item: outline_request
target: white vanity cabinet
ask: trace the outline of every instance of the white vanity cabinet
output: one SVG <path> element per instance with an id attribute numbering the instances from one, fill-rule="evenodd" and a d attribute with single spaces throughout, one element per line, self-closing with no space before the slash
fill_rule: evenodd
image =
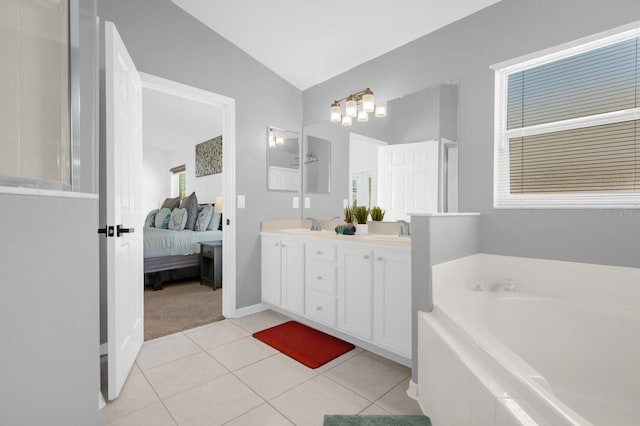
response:
<path id="1" fill-rule="evenodd" d="M 268 236 L 263 236 L 261 242 L 261 251 L 262 255 L 261 264 L 262 300 L 269 303 L 283 308 L 298 314 L 304 315 L 304 257 L 305 247 L 304 242 L 296 239 L 291 239 Z"/>
<path id="2" fill-rule="evenodd" d="M 366 340 L 372 340 L 373 336 L 373 251 L 368 248 L 340 246 L 338 250 L 338 271 L 338 329 L 347 333 Z"/>
<path id="3" fill-rule="evenodd" d="M 332 327 L 336 327 L 336 290 L 337 274 L 336 249 L 335 244 L 331 244 L 314 242 L 307 242 L 307 248 L 305 258 L 305 309 L 308 317 Z"/>
<path id="4" fill-rule="evenodd" d="M 374 280 L 373 287 L 374 335 L 374 344 L 409 358 L 411 358 L 411 265 L 409 252 L 390 249 L 374 249 L 373 274 Z"/>
<path id="5" fill-rule="evenodd" d="M 270 304 L 346 334 L 360 340 L 365 347 L 380 348 L 406 359 L 411 359 L 411 265 L 410 247 L 370 243 L 365 240 L 352 240 L 298 236 L 290 237 L 268 233 L 262 235 L 262 300 Z"/>

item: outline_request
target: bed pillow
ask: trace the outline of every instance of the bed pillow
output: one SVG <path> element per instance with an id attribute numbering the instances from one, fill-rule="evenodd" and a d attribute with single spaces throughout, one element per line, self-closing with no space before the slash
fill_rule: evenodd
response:
<path id="1" fill-rule="evenodd" d="M 219 230 L 220 226 L 221 218 L 222 214 L 220 213 L 213 213 L 212 218 L 207 229 L 210 230 Z"/>
<path id="2" fill-rule="evenodd" d="M 180 204 L 180 208 L 185 208 L 187 211 L 187 221 L 184 229 L 193 230 L 198 216 L 198 204 L 196 194 L 194 191 L 189 196 L 185 197 Z"/>
<path id="3" fill-rule="evenodd" d="M 170 230 L 180 231 L 184 229 L 187 222 L 187 217 L 188 215 L 186 209 L 182 208 L 175 208 L 171 213 L 168 228 Z"/>
<path id="4" fill-rule="evenodd" d="M 158 228 L 164 229 L 168 229 L 168 225 L 170 220 L 171 212 L 172 211 L 168 208 L 161 208 L 156 215 L 155 220 L 155 227 Z"/>
<path id="5" fill-rule="evenodd" d="M 154 209 L 150 211 L 146 217 L 144 225 L 146 227 L 155 227 L 155 220 L 156 216 L 159 211 L 159 209 Z"/>
<path id="6" fill-rule="evenodd" d="M 207 230 L 212 218 L 213 214 L 213 205 L 206 205 L 199 211 L 194 230 L 197 231 L 202 231 Z"/>
<path id="7" fill-rule="evenodd" d="M 160 209 L 164 208 L 168 208 L 172 210 L 179 207 L 180 205 L 180 197 L 177 197 L 173 198 L 166 198 L 163 203 Z"/>

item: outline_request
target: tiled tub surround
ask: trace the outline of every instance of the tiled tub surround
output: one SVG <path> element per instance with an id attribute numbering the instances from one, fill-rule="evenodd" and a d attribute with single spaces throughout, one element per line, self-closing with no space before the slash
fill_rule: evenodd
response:
<path id="1" fill-rule="evenodd" d="M 540 424 L 563 425 L 637 424 L 640 413 L 637 403 L 640 399 L 640 340 L 636 337 L 640 326 L 640 269 L 557 261 L 479 254 L 433 266 L 434 311 L 430 313 L 420 312 L 418 322 L 419 346 L 418 390 L 420 405 L 435 424 L 485 425 Z M 513 291 L 506 291 L 503 284 L 497 291 L 488 291 L 493 283 L 505 283 L 509 279 L 515 287 Z"/>

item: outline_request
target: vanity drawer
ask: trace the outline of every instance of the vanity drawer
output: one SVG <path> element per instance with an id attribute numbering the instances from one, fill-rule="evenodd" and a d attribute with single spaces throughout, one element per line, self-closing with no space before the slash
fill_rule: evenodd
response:
<path id="1" fill-rule="evenodd" d="M 306 288 L 335 296 L 336 292 L 337 272 L 337 265 L 334 263 L 320 261 L 308 260 L 305 270 L 305 280 Z"/>
<path id="2" fill-rule="evenodd" d="M 308 242 L 306 246 L 307 247 L 306 252 L 308 259 L 335 262 L 336 260 L 336 246 L 332 245 L 317 243 L 310 243 Z"/>
<path id="3" fill-rule="evenodd" d="M 305 310 L 306 316 L 312 319 L 334 327 L 336 326 L 336 297 L 310 290 L 306 292 L 306 303 Z"/>

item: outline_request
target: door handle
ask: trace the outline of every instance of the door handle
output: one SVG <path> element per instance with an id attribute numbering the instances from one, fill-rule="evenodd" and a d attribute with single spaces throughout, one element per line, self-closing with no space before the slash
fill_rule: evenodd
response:
<path id="1" fill-rule="evenodd" d="M 113 237 L 114 235 L 114 227 L 112 226 L 106 226 L 103 228 L 99 228 L 97 232 L 99 233 L 97 234 L 105 234 L 105 236 L 109 237 Z"/>
<path id="2" fill-rule="evenodd" d="M 136 228 L 123 228 L 122 225 L 117 225 L 116 230 L 116 236 L 119 237 L 124 233 L 134 233 L 135 229 Z"/>

